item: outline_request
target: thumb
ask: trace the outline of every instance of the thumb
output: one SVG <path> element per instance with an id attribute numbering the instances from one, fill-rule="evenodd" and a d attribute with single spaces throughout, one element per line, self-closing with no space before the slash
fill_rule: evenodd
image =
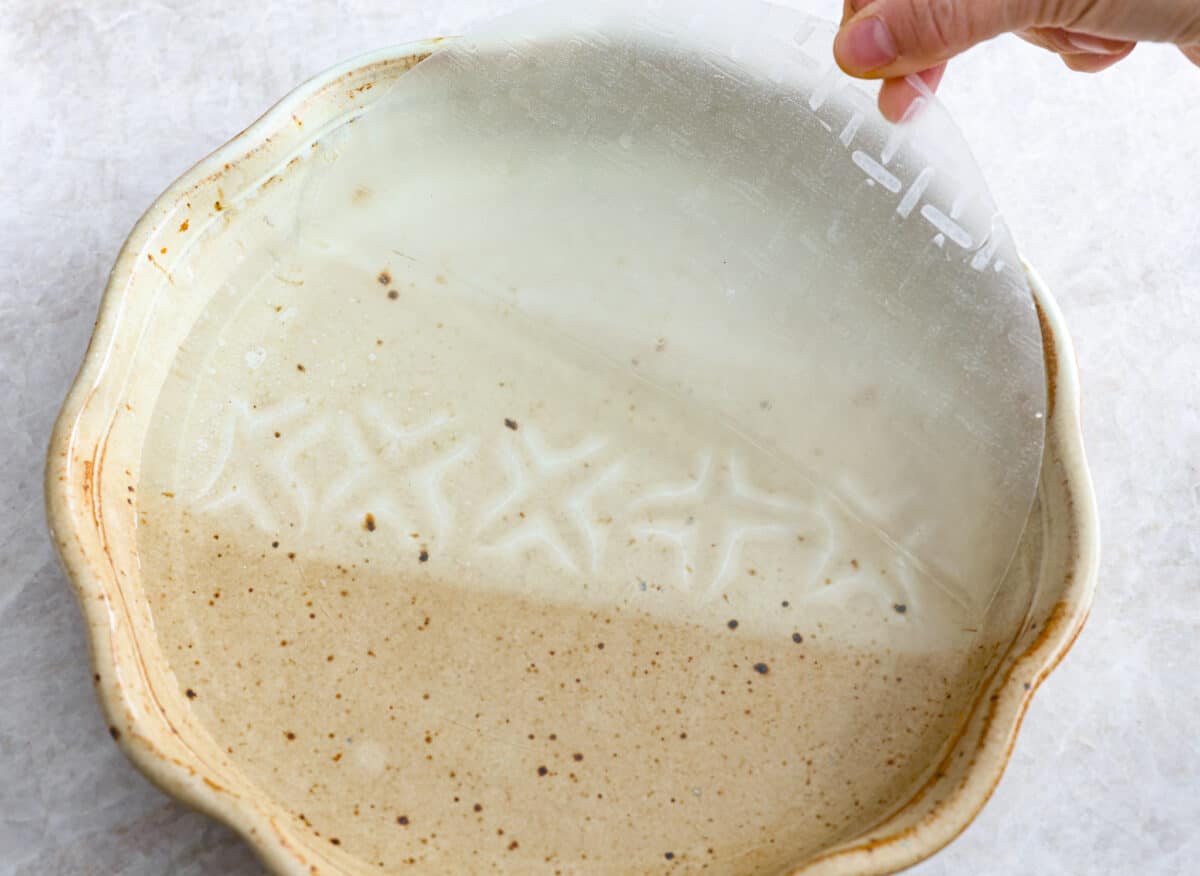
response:
<path id="1" fill-rule="evenodd" d="M 854 13 L 840 29 L 834 45 L 835 58 L 848 74 L 876 78 L 895 78 L 922 71 L 951 58 L 976 44 L 1006 32 L 1030 26 L 1037 17 L 1031 10 L 1037 3 L 1015 3 L 1004 0 L 875 0 L 871 2 L 849 0 L 846 11 Z"/>
<path id="2" fill-rule="evenodd" d="M 995 0 L 878 0 L 868 2 L 849 0 L 846 12 L 853 12 L 839 32 L 834 44 L 834 55 L 842 69 L 854 76 L 867 76 L 873 78 L 895 78 L 922 71 L 990 38 L 1029 24 L 1014 14 L 1014 7 L 1031 5 Z"/>

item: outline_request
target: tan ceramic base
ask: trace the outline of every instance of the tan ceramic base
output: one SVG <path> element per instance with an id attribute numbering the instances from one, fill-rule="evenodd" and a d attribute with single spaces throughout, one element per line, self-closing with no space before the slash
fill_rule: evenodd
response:
<path id="1" fill-rule="evenodd" d="M 1075 365 L 1057 309 L 1036 278 L 1052 390 L 1042 485 L 1027 534 L 1002 596 L 982 618 L 965 611 L 756 448 L 726 435 L 637 380 L 594 373 L 569 350 L 553 351 L 554 370 L 524 351 L 554 346 L 503 307 L 484 311 L 456 292 L 456 278 L 380 251 L 370 263 L 287 251 L 271 234 L 301 190 L 289 172 L 308 150 L 428 50 L 417 45 L 354 63 L 308 84 L 164 194 L 134 231 L 115 269 L 90 352 L 54 434 L 47 473 L 51 526 L 92 628 L 98 688 L 118 742 L 158 785 L 238 829 L 281 873 L 468 872 L 645 872 L 665 868 L 726 872 L 887 873 L 930 855 L 970 822 L 998 781 L 1029 696 L 1079 633 L 1092 593 L 1097 545 L 1091 490 L 1080 443 Z M 569 398 L 595 412 L 585 421 L 556 418 L 554 401 Z"/>

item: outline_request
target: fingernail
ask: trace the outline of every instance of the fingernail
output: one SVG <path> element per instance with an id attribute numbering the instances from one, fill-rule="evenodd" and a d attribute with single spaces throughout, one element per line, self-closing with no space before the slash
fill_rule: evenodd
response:
<path id="1" fill-rule="evenodd" d="M 880 17 L 873 16 L 850 24 L 840 32 L 835 42 L 835 51 L 843 66 L 851 73 L 866 74 L 886 66 L 894 61 L 898 54 L 888 27 Z"/>
<path id="2" fill-rule="evenodd" d="M 1064 35 L 1067 42 L 1082 52 L 1106 55 L 1122 54 L 1129 47 L 1126 43 L 1098 38 L 1075 32 L 1066 32 Z"/>

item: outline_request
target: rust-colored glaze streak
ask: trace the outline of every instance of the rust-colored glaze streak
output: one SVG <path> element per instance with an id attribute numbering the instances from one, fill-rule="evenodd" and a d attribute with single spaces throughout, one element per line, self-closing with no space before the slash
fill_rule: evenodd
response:
<path id="1" fill-rule="evenodd" d="M 1055 412 L 1059 366 L 1057 349 L 1054 339 L 1053 330 L 1050 325 L 1046 314 L 1040 303 L 1034 300 L 1042 338 L 1045 362 L 1046 378 L 1047 404 L 1046 419 L 1052 417 Z"/>
<path id="2" fill-rule="evenodd" d="M 430 56 L 431 52 L 420 52 L 401 58 L 383 60 L 349 72 L 327 84 L 316 97 L 338 90 L 346 80 L 360 78 L 366 74 L 399 73 L 410 69 Z M 278 132 L 262 138 L 258 144 L 230 162 L 224 167 L 199 179 L 177 198 L 176 207 L 228 174 L 229 168 L 244 163 L 277 141 Z M 240 131 L 233 141 L 245 139 L 259 123 L 261 118 Z M 296 114 L 292 114 L 291 121 L 299 128 L 303 128 L 303 122 Z"/>
<path id="3" fill-rule="evenodd" d="M 85 501 L 90 504 L 93 487 L 93 462 L 89 459 L 83 461 L 82 466 L 83 470 L 81 480 L 81 493 Z"/>

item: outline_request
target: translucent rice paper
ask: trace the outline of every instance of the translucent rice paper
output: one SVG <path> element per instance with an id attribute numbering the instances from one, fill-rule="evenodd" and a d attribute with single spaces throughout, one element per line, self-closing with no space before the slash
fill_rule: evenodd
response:
<path id="1" fill-rule="evenodd" d="M 321 138 L 322 167 L 308 181 L 294 232 L 306 246 L 336 250 L 367 268 L 381 250 L 453 278 L 454 295 L 504 301 L 534 324 L 567 340 L 599 370 L 630 371 L 763 454 L 797 472 L 973 613 L 985 611 L 1015 551 L 1037 488 L 1044 437 L 1045 379 L 1039 323 L 1017 253 L 964 141 L 942 108 L 926 93 L 903 124 L 892 127 L 876 112 L 872 89 L 845 76 L 832 62 L 832 23 L 763 3 L 570 4 L 537 6 L 445 43 L 350 127 Z M 343 209 L 369 168 L 371 210 Z M 555 417 L 588 419 L 594 411 L 560 404 Z"/>

